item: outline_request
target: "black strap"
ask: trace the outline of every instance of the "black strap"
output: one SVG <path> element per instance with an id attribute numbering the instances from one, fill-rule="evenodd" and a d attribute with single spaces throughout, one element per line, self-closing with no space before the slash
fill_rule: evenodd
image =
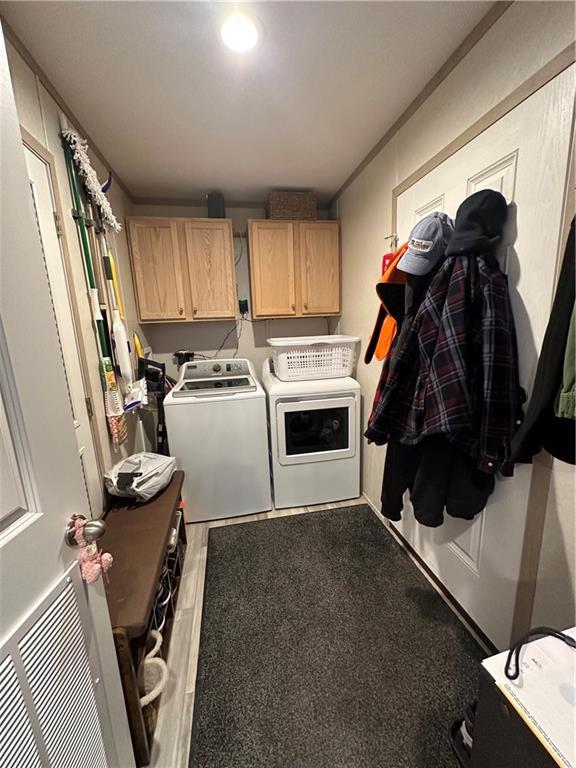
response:
<path id="1" fill-rule="evenodd" d="M 118 490 L 126 490 L 132 487 L 135 479 L 138 477 L 142 476 L 142 472 L 118 472 L 117 479 L 116 483 Z"/>
<path id="2" fill-rule="evenodd" d="M 576 649 L 576 639 L 558 630 L 545 626 L 532 629 L 517 642 L 509 651 L 505 666 L 505 674 L 508 679 L 515 680 L 520 676 L 519 658 L 522 647 L 527 643 L 539 637 L 550 636 L 554 637 L 564 642 L 571 648 Z"/>

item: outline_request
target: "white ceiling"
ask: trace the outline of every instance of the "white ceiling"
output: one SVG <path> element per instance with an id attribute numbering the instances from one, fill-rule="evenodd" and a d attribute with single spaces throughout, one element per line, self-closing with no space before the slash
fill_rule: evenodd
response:
<path id="1" fill-rule="evenodd" d="M 2 13 L 133 194 L 139 197 L 199 198 L 206 190 L 221 190 L 229 200 L 263 200 L 269 188 L 310 188 L 324 201 L 331 196 L 488 10 L 492 2 L 263 2 L 241 7 L 258 19 L 262 34 L 261 43 L 249 54 L 236 54 L 222 46 L 219 36 L 221 23 L 235 5 L 207 2 L 10 2 L 0 4 Z"/>

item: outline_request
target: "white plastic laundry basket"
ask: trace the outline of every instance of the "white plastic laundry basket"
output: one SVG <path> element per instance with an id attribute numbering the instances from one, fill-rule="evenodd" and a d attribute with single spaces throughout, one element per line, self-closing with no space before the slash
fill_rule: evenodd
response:
<path id="1" fill-rule="evenodd" d="M 356 353 L 359 337 L 343 335 L 274 338 L 266 339 L 271 347 L 275 373 L 278 378 L 285 381 L 307 380 L 346 377 L 352 374 L 356 359 Z"/>

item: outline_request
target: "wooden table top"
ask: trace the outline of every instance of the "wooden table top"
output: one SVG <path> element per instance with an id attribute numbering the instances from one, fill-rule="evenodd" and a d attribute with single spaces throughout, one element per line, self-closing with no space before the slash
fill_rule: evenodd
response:
<path id="1" fill-rule="evenodd" d="M 130 638 L 139 637 L 146 632 L 155 597 L 175 513 L 178 507 L 184 475 L 183 471 L 175 471 L 170 483 L 154 497 L 146 502 L 133 502 L 127 499 L 117 499 L 105 517 L 107 529 L 99 543 L 103 551 L 113 554 L 114 561 L 104 580 L 111 621 L 113 628 L 123 627 Z"/>

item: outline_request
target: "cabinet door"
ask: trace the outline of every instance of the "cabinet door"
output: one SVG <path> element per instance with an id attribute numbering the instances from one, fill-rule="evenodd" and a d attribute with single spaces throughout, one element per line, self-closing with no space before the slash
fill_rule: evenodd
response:
<path id="1" fill-rule="evenodd" d="M 290 221 L 249 221 L 251 283 L 253 317 L 292 316 L 296 314 L 295 270 L 294 263 L 294 228 Z"/>
<path id="2" fill-rule="evenodd" d="M 134 281 L 140 321 L 167 320 L 185 320 L 185 315 L 181 265 L 176 222 L 170 219 L 154 219 L 132 218 L 128 220 Z"/>
<path id="3" fill-rule="evenodd" d="M 190 280 L 192 303 L 192 316 L 195 320 L 208 319 L 234 318 L 236 314 L 236 292 L 232 228 L 229 220 L 198 219 L 186 221 L 184 226 L 187 252 L 187 260 Z"/>
<path id="4" fill-rule="evenodd" d="M 316 221 L 297 223 L 300 273 L 302 296 L 302 314 L 307 315 L 318 315 L 337 314 L 340 310 L 340 269 L 339 224 L 334 221 Z"/>

